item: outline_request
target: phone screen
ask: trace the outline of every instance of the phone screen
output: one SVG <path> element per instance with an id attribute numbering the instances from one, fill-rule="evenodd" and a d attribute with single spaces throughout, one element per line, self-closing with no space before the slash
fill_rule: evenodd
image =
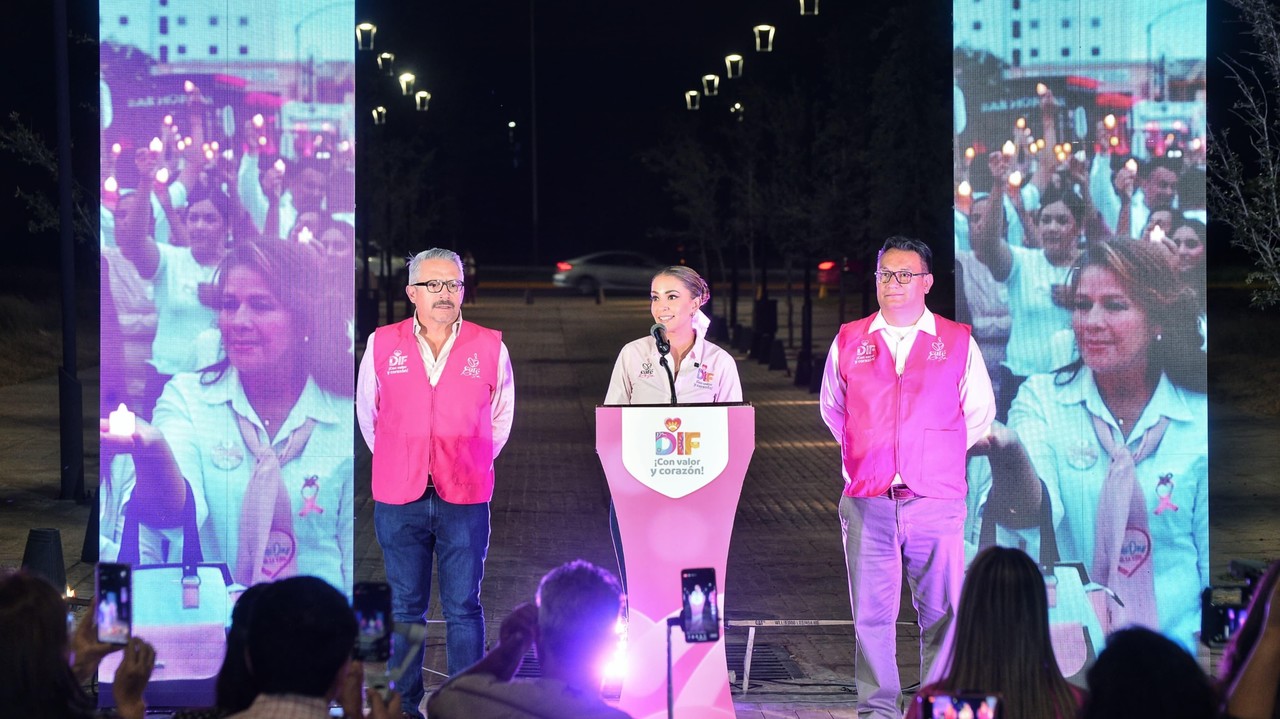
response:
<path id="1" fill-rule="evenodd" d="M 719 640 L 719 619 L 717 599 L 717 588 L 714 568 L 698 568 L 681 570 L 682 610 L 682 625 L 686 642 L 713 642 Z"/>
<path id="2" fill-rule="evenodd" d="M 130 566 L 125 564 L 101 563 L 97 566 L 96 581 L 96 599 L 95 614 L 98 641 L 111 644 L 127 644 L 131 634 L 132 594 Z"/>
<path id="3" fill-rule="evenodd" d="M 1000 698 L 996 695 L 981 693 L 957 693 L 955 694 L 935 694 L 928 696 L 918 696 L 916 700 L 922 704 L 921 716 L 927 719 L 999 719 L 1001 715 Z"/>
<path id="4" fill-rule="evenodd" d="M 389 584 L 383 582 L 360 582 L 355 584 L 353 595 L 353 608 L 358 626 L 358 633 L 353 655 L 356 660 L 368 662 L 386 662 L 390 657 L 390 639 L 393 627 L 391 612 L 391 596 Z"/>

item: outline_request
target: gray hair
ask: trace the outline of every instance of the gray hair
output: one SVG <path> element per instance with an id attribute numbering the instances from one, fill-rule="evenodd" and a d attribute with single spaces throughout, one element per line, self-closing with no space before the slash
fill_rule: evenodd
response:
<path id="1" fill-rule="evenodd" d="M 566 659 L 583 658 L 598 651 L 602 643 L 616 636 L 614 631 L 621 607 L 621 588 L 619 582 L 609 571 L 584 560 L 579 559 L 560 566 L 545 575 L 539 585 L 537 597 L 541 650 Z"/>
<path id="2" fill-rule="evenodd" d="M 710 298 L 709 285 L 696 271 L 689 267 L 681 265 L 677 265 L 664 268 L 657 273 L 655 277 L 666 275 L 674 277 L 683 284 L 692 296 L 699 298 L 699 306 L 706 304 Z"/>
<path id="3" fill-rule="evenodd" d="M 456 253 L 450 250 L 441 248 L 432 248 L 418 253 L 409 260 L 408 265 L 408 280 L 411 284 L 416 276 L 417 270 L 423 261 L 441 259 L 451 261 L 457 265 L 460 277 L 464 277 L 463 263 L 461 257 Z"/>

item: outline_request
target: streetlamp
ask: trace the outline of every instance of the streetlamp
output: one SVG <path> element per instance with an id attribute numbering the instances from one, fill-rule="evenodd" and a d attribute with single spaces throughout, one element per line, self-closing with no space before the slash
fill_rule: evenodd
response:
<path id="1" fill-rule="evenodd" d="M 363 51 L 371 51 L 374 47 L 374 41 L 376 33 L 376 26 L 368 22 L 362 22 L 356 26 L 357 49 Z"/>
<path id="2" fill-rule="evenodd" d="M 395 54 L 388 52 L 383 52 L 377 56 L 377 60 L 378 68 L 384 72 L 387 76 L 394 76 L 394 64 Z"/>
<path id="3" fill-rule="evenodd" d="M 724 59 L 726 67 L 726 75 L 728 79 L 734 79 L 742 77 L 744 59 L 742 55 L 735 53 L 726 56 Z"/>
<path id="4" fill-rule="evenodd" d="M 800 8 L 800 15 L 804 16 L 811 15 L 815 16 L 819 14 L 819 0 L 799 0 Z"/>
<path id="5" fill-rule="evenodd" d="M 766 24 L 754 26 L 753 31 L 755 39 L 755 48 L 757 52 L 772 52 L 773 48 L 773 41 L 776 27 Z"/>
<path id="6" fill-rule="evenodd" d="M 304 15 L 294 26 L 295 38 L 295 97 L 301 97 L 299 76 L 301 75 L 302 66 L 301 33 L 303 25 L 313 17 L 322 13 L 339 8 L 351 8 L 350 0 L 341 0 L 337 2 L 331 2 Z M 376 27 L 369 23 L 361 23 L 356 29 L 358 42 L 362 41 L 361 27 L 367 26 L 369 47 L 371 48 Z M 307 101 L 311 99 L 308 93 Z"/>
<path id="7" fill-rule="evenodd" d="M 714 74 L 707 74 L 702 77 L 703 90 L 703 94 L 708 97 L 718 96 L 719 76 Z"/>
<path id="8" fill-rule="evenodd" d="M 400 75 L 398 79 L 402 90 L 402 94 L 406 96 L 412 95 L 414 91 L 414 85 L 416 77 L 413 73 L 405 72 Z"/>
<path id="9" fill-rule="evenodd" d="M 419 90 L 414 95 L 416 111 L 423 112 L 428 111 L 431 94 L 425 90 Z"/>
<path id="10" fill-rule="evenodd" d="M 700 93 L 695 90 L 685 92 L 684 97 L 686 105 L 686 109 L 690 111 L 695 111 L 700 109 Z"/>
<path id="11" fill-rule="evenodd" d="M 1154 26 L 1167 16 L 1189 6 L 1202 4 L 1202 0 L 1190 0 L 1166 9 L 1154 17 L 1151 21 L 1146 24 L 1145 30 L 1146 34 L 1147 98 L 1152 100 L 1152 77 L 1154 73 L 1153 58 L 1152 33 Z M 1164 99 L 1163 85 L 1160 100 Z"/>

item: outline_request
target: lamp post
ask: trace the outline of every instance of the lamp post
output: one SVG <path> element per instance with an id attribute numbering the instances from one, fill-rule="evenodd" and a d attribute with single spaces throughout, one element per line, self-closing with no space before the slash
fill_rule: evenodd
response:
<path id="1" fill-rule="evenodd" d="M 686 110 L 695 111 L 700 109 L 700 100 L 701 96 L 699 92 L 695 90 L 691 90 L 684 93 L 684 97 L 686 105 Z"/>
<path id="2" fill-rule="evenodd" d="M 414 95 L 416 111 L 423 112 L 428 111 L 431 94 L 425 90 L 419 90 Z"/>
<path id="3" fill-rule="evenodd" d="M 725 56 L 726 75 L 727 79 L 736 79 L 741 77 L 743 72 L 744 60 L 742 55 L 736 53 Z"/>
<path id="4" fill-rule="evenodd" d="M 394 76 L 394 66 L 395 54 L 388 52 L 383 52 L 377 56 L 377 62 L 378 68 L 388 76 Z"/>
<path id="5" fill-rule="evenodd" d="M 301 33 L 303 25 L 314 17 L 325 12 L 340 8 L 351 8 L 350 0 L 342 0 L 337 2 L 331 2 L 304 15 L 294 26 L 295 40 L 295 78 L 294 97 L 301 97 L 301 85 L 299 79 L 302 73 L 303 66 L 301 44 Z M 358 43 L 362 40 L 361 28 L 367 28 L 369 48 L 372 48 L 373 36 L 376 32 L 376 27 L 369 23 L 365 22 L 356 27 Z M 310 89 L 310 78 L 309 76 L 307 102 L 312 99 Z"/>
<path id="6" fill-rule="evenodd" d="M 717 96 L 719 91 L 719 76 L 714 74 L 707 74 L 702 77 L 703 90 L 703 94 L 708 97 Z"/>
<path id="7" fill-rule="evenodd" d="M 362 51 L 371 51 L 374 47 L 374 41 L 376 33 L 376 26 L 368 22 L 362 22 L 356 26 L 357 48 Z"/>
<path id="8" fill-rule="evenodd" d="M 414 94 L 414 85 L 417 77 L 412 73 L 409 72 L 405 72 L 400 74 L 398 79 L 403 95 L 408 96 Z"/>
<path id="9" fill-rule="evenodd" d="M 772 52 L 773 48 L 773 41 L 776 30 L 774 26 L 766 24 L 754 26 L 753 31 L 755 39 L 755 48 L 757 52 Z"/>
<path id="10" fill-rule="evenodd" d="M 1155 25 L 1169 15 L 1192 5 L 1204 5 L 1203 0 L 1190 0 L 1165 9 L 1154 17 L 1145 25 L 1146 41 L 1147 90 L 1146 94 L 1148 99 L 1153 99 L 1152 77 L 1154 73 L 1152 32 Z M 1162 83 L 1160 100 L 1164 100 L 1164 91 Z"/>

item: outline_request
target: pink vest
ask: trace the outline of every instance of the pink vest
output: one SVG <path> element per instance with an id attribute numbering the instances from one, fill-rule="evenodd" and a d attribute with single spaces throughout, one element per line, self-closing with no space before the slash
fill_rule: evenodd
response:
<path id="1" fill-rule="evenodd" d="M 494 485 L 491 399 L 497 386 L 501 333 L 463 320 L 436 387 L 431 386 L 413 330 L 413 318 L 380 328 L 375 331 L 374 358 L 379 387 L 372 471 L 373 499 L 388 504 L 405 504 L 421 498 L 428 484 L 428 475 L 440 498 L 452 504 L 476 504 L 490 501 Z"/>
<path id="2" fill-rule="evenodd" d="M 896 472 L 910 489 L 922 496 L 952 499 L 966 495 L 965 458 L 967 447 L 967 432 L 959 390 L 968 360 L 970 327 L 936 316 L 938 338 L 919 331 L 907 358 L 902 376 L 897 376 L 894 359 L 881 332 L 866 332 L 876 314 L 842 326 L 838 336 L 839 369 L 846 383 L 845 402 L 846 417 L 841 456 L 849 479 L 843 494 L 852 497 L 876 497 L 889 488 Z"/>

